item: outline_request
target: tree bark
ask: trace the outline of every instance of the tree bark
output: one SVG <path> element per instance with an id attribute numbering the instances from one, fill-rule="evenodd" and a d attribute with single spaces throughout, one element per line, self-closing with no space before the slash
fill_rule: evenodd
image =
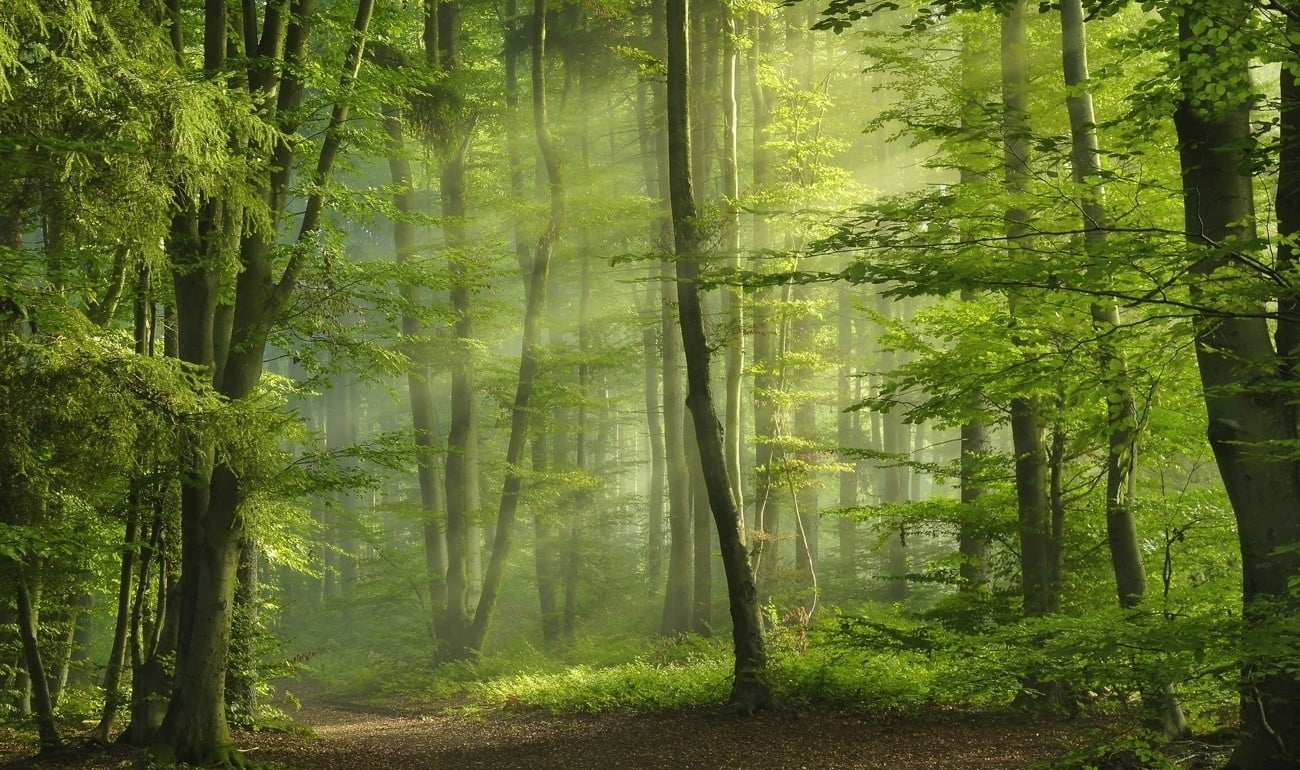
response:
<path id="1" fill-rule="evenodd" d="M 547 122 L 546 83 L 545 72 L 546 0 L 534 0 L 532 27 L 532 100 L 535 131 L 548 182 L 550 207 L 548 221 L 535 249 L 527 292 L 519 372 L 511 419 L 506 456 L 506 471 L 498 510 L 491 557 L 484 575 L 482 592 L 474 615 L 468 648 L 476 653 L 481 650 L 504 576 L 522 481 L 519 465 L 522 459 L 531 399 L 538 363 L 542 319 L 552 255 L 563 226 L 565 207 L 565 194 L 559 159 Z"/>
<path id="2" fill-rule="evenodd" d="M 417 463 L 417 474 L 421 507 L 424 515 L 423 534 L 427 589 L 429 596 L 430 623 L 435 630 L 443 626 L 441 615 L 446 602 L 446 543 L 441 520 L 445 505 L 442 488 L 439 483 L 440 465 L 436 445 L 436 420 L 430 383 L 429 344 L 420 320 L 412 313 L 421 301 L 418 286 L 405 282 L 400 289 L 404 310 L 401 320 L 401 335 L 408 361 L 407 385 Z M 408 266 L 415 255 L 416 245 L 415 225 L 411 220 L 416 208 L 411 164 L 406 152 L 400 107 L 385 104 L 381 109 L 388 142 L 387 148 L 391 182 L 394 187 L 394 205 L 398 213 L 392 222 L 396 264 Z"/>
<path id="3" fill-rule="evenodd" d="M 1242 47 L 1254 9 L 1248 1 L 1235 0 L 1211 9 L 1188 3 L 1179 14 L 1179 52 L 1184 71 L 1180 100 L 1174 116 L 1180 147 L 1186 234 L 1198 258 L 1191 266 L 1193 301 L 1226 305 L 1221 312 L 1200 312 L 1194 320 L 1196 351 L 1209 422 L 1208 438 L 1236 518 L 1243 570 L 1243 615 L 1249 632 L 1293 620 L 1300 604 L 1291 588 L 1300 572 L 1300 465 L 1295 458 L 1297 416 L 1292 397 L 1293 373 L 1280 388 L 1274 383 L 1294 348 L 1275 351 L 1261 304 L 1230 300 L 1232 290 L 1208 299 L 1197 282 L 1234 281 L 1223 243 L 1250 243 L 1255 235 L 1252 188 L 1247 155 L 1251 142 L 1249 58 Z M 1300 768 L 1300 677 L 1288 662 L 1261 656 L 1244 660 L 1241 680 L 1240 735 L 1228 768 Z M 1282 79 L 1287 86 L 1278 197 L 1297 188 L 1295 85 L 1285 68 Z M 1190 66 L 1208 47 L 1216 51 L 1215 76 L 1208 80 Z M 1297 340 L 1294 314 L 1279 318 L 1278 340 Z M 1282 207 L 1280 229 L 1285 236 L 1294 233 L 1297 223 L 1289 206 Z M 1227 95 L 1206 93 L 1206 84 L 1224 87 Z"/>
<path id="4" fill-rule="evenodd" d="M 709 360 L 697 283 L 699 277 L 698 254 L 700 242 L 695 223 L 696 212 L 691 183 L 686 19 L 688 0 L 666 0 L 668 85 L 666 118 L 669 144 L 669 182 L 677 272 L 677 291 L 688 380 L 687 404 L 692 415 L 707 492 L 718 531 L 731 608 L 735 662 L 734 677 L 729 702 L 738 712 L 751 713 L 767 707 L 771 694 L 763 678 L 766 666 L 766 654 L 753 575 L 747 560 L 741 533 L 743 522 L 731 493 L 722 441 L 722 427 L 717 418 L 710 389 Z"/>
<path id="5" fill-rule="evenodd" d="M 55 718 L 47 680 L 37 636 L 37 615 L 25 576 L 20 573 L 15 577 L 17 618 L 24 660 L 31 688 L 33 712 L 42 754 L 58 750 L 62 744 Z"/>
<path id="6" fill-rule="evenodd" d="M 1098 334 L 1098 371 L 1109 374 L 1106 395 L 1109 432 L 1106 468 L 1106 507 L 1107 539 L 1120 607 L 1133 608 L 1140 604 L 1148 586 L 1134 517 L 1130 504 L 1133 489 L 1139 429 L 1136 403 L 1124 356 L 1108 335 L 1120 326 L 1120 311 L 1115 303 L 1094 301 L 1090 306 L 1091 319 Z M 1073 181 L 1079 186 L 1085 249 L 1092 270 L 1108 274 L 1107 259 L 1109 218 L 1104 207 L 1100 145 L 1092 96 L 1090 91 L 1085 17 L 1082 0 L 1062 0 L 1060 9 L 1064 82 L 1067 88 L 1066 104 L 1071 126 L 1071 162 Z M 1188 735 L 1189 729 L 1171 685 L 1163 682 L 1144 698 L 1165 735 L 1172 738 Z"/>
<path id="7" fill-rule="evenodd" d="M 1040 400 L 1032 395 L 1011 398 L 1010 406 L 1016 485 L 1023 607 L 1026 615 L 1041 615 L 1049 612 L 1053 603 L 1050 587 L 1050 525 L 1047 454 Z M 1005 216 L 1007 237 L 1012 257 L 1028 247 L 1028 214 L 1017 199 L 1028 191 L 1029 178 L 1030 130 L 1028 119 L 1028 52 L 1026 36 L 1027 0 L 1015 0 L 1001 18 L 1001 46 L 1002 122 L 1005 188 L 1012 199 Z M 1013 293 L 1010 299 L 1012 318 L 1024 315 L 1024 300 Z"/>

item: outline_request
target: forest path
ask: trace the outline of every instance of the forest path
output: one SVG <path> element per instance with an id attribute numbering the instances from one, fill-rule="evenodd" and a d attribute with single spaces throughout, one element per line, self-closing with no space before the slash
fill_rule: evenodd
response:
<path id="1" fill-rule="evenodd" d="M 684 768 L 754 770 L 845 768 L 903 770 L 957 770 L 1033 768 L 1060 756 L 1088 725 L 1080 723 L 941 713 L 931 720 L 874 717 L 853 713 L 775 711 L 752 717 L 738 717 L 713 709 L 650 714 L 615 713 L 558 716 L 535 712 L 444 712 L 425 715 L 334 704 L 308 706 L 296 719 L 314 728 L 315 738 L 266 733 L 241 737 L 240 742 L 251 759 L 296 770 L 369 770 L 420 769 L 455 770 L 529 768 L 664 770 Z"/>

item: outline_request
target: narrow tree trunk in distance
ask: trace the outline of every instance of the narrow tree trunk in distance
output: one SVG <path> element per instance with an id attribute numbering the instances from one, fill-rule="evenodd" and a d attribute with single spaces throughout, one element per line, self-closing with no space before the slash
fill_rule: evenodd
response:
<path id="1" fill-rule="evenodd" d="M 405 308 L 401 321 L 401 332 L 409 362 L 407 374 L 408 395 L 416 453 L 420 503 L 424 518 L 423 529 L 425 564 L 431 627 L 437 629 L 442 626 L 441 613 L 446 600 L 446 563 L 445 540 L 440 516 L 445 505 L 439 480 L 440 464 L 436 450 L 436 421 L 430 383 L 427 340 L 421 322 L 413 313 L 421 300 L 418 287 L 405 282 L 399 291 Z M 416 254 L 416 232 L 412 218 L 416 208 L 411 163 L 406 153 L 400 109 L 386 104 L 382 109 L 384 127 L 388 137 L 388 161 L 394 193 L 394 205 L 398 213 L 392 222 L 396 263 L 407 266 Z"/>
<path id="2" fill-rule="evenodd" d="M 690 424 L 685 427 L 686 458 L 690 468 L 693 553 L 693 566 L 692 603 L 690 629 L 700 635 L 709 635 L 712 622 L 712 558 L 713 554 L 711 513 L 703 473 L 698 443 Z"/>
<path id="3" fill-rule="evenodd" d="M 45 671 L 38 643 L 36 614 L 25 576 L 19 574 L 16 578 L 16 595 L 18 622 L 24 660 L 32 691 L 33 709 L 42 753 L 58 750 L 62 743 L 56 724 Z"/>
<path id="4" fill-rule="evenodd" d="M 855 310 L 849 285 L 843 284 L 837 290 L 837 405 L 836 438 L 840 451 L 863 448 L 855 445 L 854 419 L 859 412 L 848 411 L 855 402 L 852 386 L 854 379 L 854 348 L 853 317 Z M 855 575 L 858 543 L 857 522 L 851 516 L 842 516 L 836 521 L 839 549 L 839 570 L 846 579 Z M 858 475 L 856 471 L 857 457 L 845 456 L 841 460 L 845 466 L 838 474 L 839 488 L 839 506 L 851 509 L 858 504 Z"/>
<path id="5" fill-rule="evenodd" d="M 906 466 L 900 464 L 910 453 L 909 429 L 903 420 L 902 405 L 894 404 L 881 418 L 881 438 L 883 451 L 891 456 L 879 470 L 881 482 L 880 499 L 881 503 L 898 503 L 907 502 L 909 491 Z M 887 581 L 884 599 L 890 602 L 901 602 L 906 600 L 908 593 L 908 563 L 904 529 L 901 523 L 893 528 L 886 541 L 885 564 Z M 882 349 L 879 354 L 881 376 L 887 376 L 897 365 L 897 355 L 894 351 Z M 895 303 L 882 293 L 877 298 L 877 310 L 886 321 L 893 316 Z"/>
<path id="6" fill-rule="evenodd" d="M 1022 592 L 1025 614 L 1040 615 L 1050 612 L 1050 522 L 1049 518 L 1047 456 L 1040 400 L 1032 396 L 1017 396 L 1010 403 L 1012 438 L 1014 451 L 1020 549 Z M 1027 192 L 1030 175 L 1029 161 L 1030 143 L 1028 117 L 1028 59 L 1026 36 L 1027 0 L 1015 0 L 1001 19 L 1001 71 L 1003 102 L 1003 140 L 1005 185 L 1011 196 L 1022 196 Z M 1006 215 L 1007 234 L 1013 259 L 1018 251 L 1027 249 L 1028 213 L 1014 200 Z M 1024 300 L 1014 294 L 1010 298 L 1012 318 L 1023 313 Z"/>
<path id="7" fill-rule="evenodd" d="M 667 120 L 669 147 L 670 188 L 677 262 L 677 290 L 681 321 L 681 336 L 687 364 L 688 386 L 687 402 L 693 418 L 703 474 L 718 533 L 727 580 L 732 621 L 735 664 L 733 684 L 729 702 L 739 712 L 750 713 L 767 707 L 771 693 L 763 678 L 766 667 L 766 653 L 754 582 L 741 537 L 742 518 L 731 495 L 722 440 L 722 427 L 717 418 L 710 390 L 709 357 L 697 285 L 700 240 L 695 228 L 695 207 L 691 185 L 686 18 L 688 0 L 666 0 L 668 81 Z"/>
<path id="8" fill-rule="evenodd" d="M 735 16 L 728 3 L 723 3 L 719 11 L 721 15 L 723 50 L 722 105 L 724 121 L 723 152 L 722 156 L 723 192 L 729 216 L 725 221 L 724 245 L 727 267 L 733 271 L 739 271 L 741 242 L 739 196 L 738 134 L 739 114 L 738 101 L 739 59 L 734 38 L 737 33 Z M 743 476 L 741 465 L 743 433 L 741 410 L 745 344 L 744 313 L 744 290 L 738 286 L 729 288 L 724 297 L 730 336 L 727 351 L 725 375 L 726 391 L 726 414 L 724 422 L 724 435 L 728 472 L 733 488 L 733 496 L 743 518 L 745 507 Z"/>
<path id="9" fill-rule="evenodd" d="M 545 65 L 546 0 L 534 0 L 532 27 L 532 99 L 535 130 L 548 182 L 550 207 L 547 225 L 539 238 L 532 262 L 532 269 L 527 289 L 519 373 L 512 411 L 506 458 L 506 469 L 490 560 L 484 575 L 482 592 L 474 616 L 469 648 L 476 652 L 481 650 L 504 576 L 522 481 L 519 464 L 522 460 L 528 414 L 538 363 L 541 329 L 552 254 L 563 225 L 565 196 L 558 156 L 547 122 Z"/>
<path id="10" fill-rule="evenodd" d="M 142 490 L 139 481 L 134 481 L 130 492 L 119 578 L 116 616 L 109 656 L 105 670 L 103 687 L 106 694 L 98 725 L 86 736 L 88 740 L 103 744 L 107 744 L 121 701 L 121 675 L 125 660 L 131 593 L 139 535 L 139 516 L 142 503 Z"/>
<path id="11" fill-rule="evenodd" d="M 550 646 L 560 639 L 561 617 L 557 600 L 557 562 L 555 548 L 555 528 L 551 519 L 555 513 L 551 511 L 544 511 L 540 505 L 534 512 L 534 557 L 543 643 Z M 531 450 L 533 473 L 539 478 L 548 471 L 548 446 L 547 435 L 539 425 L 535 430 Z"/>
<path id="12" fill-rule="evenodd" d="M 794 410 L 794 434 L 804 448 L 800 452 L 798 468 L 795 472 L 798 487 L 793 492 L 797 515 L 795 522 L 796 533 L 795 566 L 810 596 L 815 591 L 818 560 L 819 524 L 816 467 L 817 463 L 816 404 L 811 398 L 805 398 Z M 793 295 L 796 302 L 803 306 L 802 315 L 794 321 L 795 351 L 799 358 L 806 361 L 816 356 L 815 339 L 819 325 L 812 306 L 812 295 L 808 286 L 802 285 L 795 288 Z M 800 390 L 810 390 L 815 374 L 813 368 L 805 363 L 795 368 L 794 379 Z"/>

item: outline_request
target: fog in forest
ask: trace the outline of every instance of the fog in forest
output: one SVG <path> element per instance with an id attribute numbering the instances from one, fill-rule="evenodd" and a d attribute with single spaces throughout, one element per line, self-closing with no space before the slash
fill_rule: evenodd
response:
<path id="1" fill-rule="evenodd" d="M 1300 18 L 1288 2 L 939 2 L 716 0 L 74 0 L 8 0 L 0 16 L 0 762 L 4 767 L 205 766 L 235 767 L 1300 768 L 1300 415 L 1300 305 L 1294 249 L 1300 226 Z"/>

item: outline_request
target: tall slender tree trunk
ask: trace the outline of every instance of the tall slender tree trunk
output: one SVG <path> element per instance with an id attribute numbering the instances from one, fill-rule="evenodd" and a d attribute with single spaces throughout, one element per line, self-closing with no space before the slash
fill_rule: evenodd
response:
<path id="1" fill-rule="evenodd" d="M 431 627 L 437 629 L 442 627 L 441 613 L 446 601 L 446 543 L 441 520 L 445 503 L 439 477 L 441 468 L 436 445 L 436 422 L 429 370 L 429 342 L 422 324 L 414 312 L 421 302 L 419 287 L 405 282 L 400 289 L 404 310 L 401 320 L 401 335 L 408 361 L 407 386 L 417 464 L 417 475 L 423 522 L 424 555 Z M 412 219 L 416 209 L 413 176 L 405 142 L 400 107 L 385 104 L 382 109 L 384 127 L 388 138 L 387 154 L 397 216 L 392 221 L 395 258 L 398 265 L 409 265 L 416 252 L 416 229 Z"/>
<path id="2" fill-rule="evenodd" d="M 687 461 L 690 468 L 690 479 L 693 551 L 692 570 L 692 598 L 690 627 L 692 631 L 706 636 L 711 632 L 712 616 L 712 519 L 701 462 L 699 447 L 691 425 L 684 425 Z"/>
<path id="3" fill-rule="evenodd" d="M 1052 604 L 1050 585 L 1050 516 L 1048 500 L 1047 454 L 1040 400 L 1033 396 L 1016 396 L 1010 402 L 1012 438 L 1014 451 L 1023 603 L 1027 615 L 1047 614 Z M 1007 235 L 1012 259 L 1019 253 L 1028 253 L 1028 214 L 1017 199 L 1027 193 L 1030 176 L 1030 130 L 1028 116 L 1028 52 L 1026 36 L 1027 0 L 1015 0 L 1001 19 L 1001 75 L 1003 106 L 1002 123 L 1005 185 L 1012 201 L 1006 213 Z M 1010 298 L 1012 317 L 1023 316 L 1025 299 L 1013 293 Z"/>
<path id="4" fill-rule="evenodd" d="M 681 341 L 676 329 L 678 322 L 678 300 L 673 283 L 674 273 L 673 263 L 666 259 L 661 262 L 661 289 L 662 293 L 660 342 L 662 359 L 663 416 L 668 496 L 669 548 L 661 634 L 668 636 L 689 631 L 691 614 L 692 534 L 690 499 L 690 475 L 683 433 L 685 415 L 681 368 Z M 663 124 L 659 124 L 656 140 L 661 200 L 665 213 L 669 212 L 671 193 L 670 136 Z M 668 94 L 665 85 L 655 84 L 655 114 L 662 119 L 667 113 Z M 656 41 L 662 43 L 665 32 L 661 10 L 655 10 Z M 662 0 L 657 0 L 656 9 L 663 9 Z"/>
<path id="5" fill-rule="evenodd" d="M 565 193 L 558 154 L 548 126 L 545 66 L 546 0 L 534 0 L 532 26 L 532 100 L 535 131 L 547 178 L 550 204 L 548 220 L 534 251 L 526 298 L 519 372 L 512 410 L 506 457 L 506 471 L 498 510 L 491 557 L 484 575 L 482 592 L 476 608 L 468 647 L 475 652 L 480 651 L 486 638 L 488 627 L 501 588 L 513 533 L 513 526 L 523 479 L 520 469 L 539 354 L 541 327 L 552 255 L 563 226 L 565 207 Z"/>
<path id="6" fill-rule="evenodd" d="M 722 164 L 723 193 L 727 210 L 723 244 L 727 268 L 739 272 L 741 244 L 739 161 L 738 141 L 739 131 L 739 57 L 736 44 L 737 24 L 735 13 L 728 3 L 723 3 L 720 12 L 722 47 L 722 109 L 724 121 Z M 733 488 L 733 496 L 743 518 L 745 507 L 744 487 L 741 460 L 743 453 L 742 390 L 746 333 L 745 335 L 744 289 L 738 286 L 728 289 L 724 297 L 729 333 L 725 371 L 726 410 L 724 424 L 724 435 L 728 472 Z"/>
<path id="7" fill-rule="evenodd" d="M 687 365 L 688 385 L 687 403 L 692 415 L 705 483 L 718 534 L 727 581 L 732 621 L 735 664 L 730 703 L 736 710 L 747 714 L 767 707 L 771 693 L 763 678 L 766 667 L 766 653 L 753 575 L 745 552 L 742 535 L 743 520 L 731 494 L 722 440 L 722 427 L 717 418 L 710 389 L 709 356 L 697 284 L 700 241 L 695 222 L 696 212 L 691 183 L 686 17 L 688 0 L 666 0 L 668 85 L 666 121 L 669 144 L 669 184 L 672 209 L 677 272 L 677 293 L 681 317 L 681 337 Z"/>
<path id="8" fill-rule="evenodd" d="M 23 656 L 32 692 L 32 705 L 42 753 L 56 750 L 62 745 L 53 710 L 53 705 L 48 686 L 48 681 L 39 646 L 37 632 L 37 614 L 26 577 L 21 572 L 15 577 L 17 617 Z"/>
<path id="9" fill-rule="evenodd" d="M 651 461 L 648 496 L 645 584 L 650 597 L 656 596 L 662 583 L 663 565 L 663 532 L 665 508 L 666 452 L 659 397 L 660 365 L 660 312 L 661 300 L 659 264 L 651 264 L 648 268 L 641 311 L 644 388 L 647 422 L 647 436 L 650 449 Z M 637 102 L 641 156 L 647 196 L 658 201 L 665 199 L 660 187 L 655 121 L 646 99 L 647 88 L 637 88 Z M 653 224 L 652 239 L 658 239 L 661 222 Z"/>
<path id="10" fill-rule="evenodd" d="M 1108 335 L 1120 326 L 1120 312 L 1114 302 L 1093 301 L 1089 309 L 1098 334 L 1098 371 L 1110 374 L 1106 387 L 1109 434 L 1106 470 L 1106 514 L 1108 542 L 1119 604 L 1124 608 L 1138 607 L 1146 591 L 1147 583 L 1134 515 L 1130 503 L 1133 490 L 1139 428 L 1136 403 L 1128 373 L 1127 361 Z M 1108 275 L 1108 217 L 1103 204 L 1100 147 L 1093 101 L 1089 85 L 1086 26 L 1082 0 L 1063 0 L 1060 7 L 1064 82 L 1067 88 L 1066 104 L 1072 133 L 1071 160 L 1073 179 L 1079 188 L 1086 252 L 1093 270 Z M 1167 737 L 1185 736 L 1189 729 L 1171 685 L 1161 682 L 1145 699 Z"/>
<path id="11" fill-rule="evenodd" d="M 851 289 L 846 283 L 837 288 L 837 333 L 836 358 L 838 362 L 836 403 L 837 407 L 836 426 L 836 440 L 841 454 L 848 450 L 860 450 L 855 422 L 858 412 L 849 410 L 858 401 L 854 396 L 854 378 L 860 381 L 861 375 L 855 374 L 854 306 Z M 853 516 L 840 516 L 836 523 L 839 552 L 839 570 L 847 580 L 856 574 L 858 539 L 857 522 Z M 858 488 L 857 457 L 845 454 L 840 461 L 844 464 L 838 475 L 838 504 L 846 509 L 858 506 Z"/>

